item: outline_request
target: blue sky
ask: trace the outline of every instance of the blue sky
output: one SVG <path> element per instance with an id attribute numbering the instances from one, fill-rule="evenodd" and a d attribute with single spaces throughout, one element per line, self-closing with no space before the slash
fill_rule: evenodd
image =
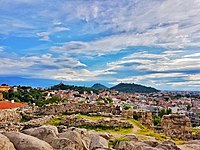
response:
<path id="1" fill-rule="evenodd" d="M 90 86 L 96 82 L 111 86 L 121 82 L 141 84 L 167 90 L 199 90 L 200 86 L 200 20 L 199 16 L 200 12 L 200 4 L 199 0 L 120 0 L 113 1 L 109 0 L 24 0 L 0 0 L 0 83 L 5 82 L 12 85 L 17 84 L 40 86 L 49 86 L 63 81 L 67 84 L 85 85 Z"/>

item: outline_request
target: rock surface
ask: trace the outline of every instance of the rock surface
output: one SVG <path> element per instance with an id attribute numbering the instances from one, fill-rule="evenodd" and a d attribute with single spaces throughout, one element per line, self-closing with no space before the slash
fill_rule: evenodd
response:
<path id="1" fill-rule="evenodd" d="M 0 150 L 15 150 L 14 146 L 7 137 L 1 134 L 0 135 Z"/>
<path id="2" fill-rule="evenodd" d="M 87 131 L 86 129 L 82 129 L 71 127 L 67 129 L 67 127 L 62 133 L 58 133 L 57 127 L 51 126 L 42 126 L 40 127 L 32 128 L 24 130 L 23 133 L 17 132 L 5 132 L 2 134 L 0 134 L 0 146 L 1 150 L 200 150 L 200 141 L 196 140 L 190 141 L 178 146 L 173 142 L 169 140 L 164 141 L 160 142 L 156 141 L 149 141 L 147 140 L 141 141 L 133 134 L 128 134 L 120 138 L 124 139 L 117 142 L 113 142 L 114 146 L 111 149 L 109 146 L 109 140 L 114 141 L 113 137 L 103 133 L 99 133 L 95 131 Z"/>
<path id="3" fill-rule="evenodd" d="M 6 134 L 5 132 L 5 137 L 6 135 L 9 139 L 14 145 L 16 149 L 17 150 L 53 150 L 53 148 L 47 143 L 46 142 L 39 139 L 35 137 L 28 135 L 18 132 L 7 132 Z"/>

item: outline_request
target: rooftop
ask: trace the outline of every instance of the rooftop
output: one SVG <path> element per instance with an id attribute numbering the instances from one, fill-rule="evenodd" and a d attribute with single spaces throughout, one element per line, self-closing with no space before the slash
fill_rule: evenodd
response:
<path id="1" fill-rule="evenodd" d="M 0 110 L 5 109 L 16 108 L 28 105 L 27 103 L 21 103 L 15 102 L 13 103 L 9 101 L 1 101 L 0 104 Z"/>

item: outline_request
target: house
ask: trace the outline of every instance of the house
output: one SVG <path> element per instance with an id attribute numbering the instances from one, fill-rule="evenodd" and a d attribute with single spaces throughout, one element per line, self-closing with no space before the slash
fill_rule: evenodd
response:
<path id="1" fill-rule="evenodd" d="M 0 91 L 3 92 L 8 92 L 11 88 L 11 87 L 5 84 L 2 84 L 0 87 Z"/>
<path id="2" fill-rule="evenodd" d="M 1 101 L 0 104 L 0 110 L 7 109 L 12 109 L 17 108 L 24 107 L 28 105 L 27 103 L 21 103 L 10 101 Z"/>

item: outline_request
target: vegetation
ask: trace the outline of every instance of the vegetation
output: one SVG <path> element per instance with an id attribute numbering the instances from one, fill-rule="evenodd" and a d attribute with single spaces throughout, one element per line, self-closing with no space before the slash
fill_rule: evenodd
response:
<path id="1" fill-rule="evenodd" d="M 126 128 L 114 127 L 116 128 L 105 126 L 94 126 L 96 127 L 88 126 L 79 126 L 79 128 L 84 128 L 90 130 L 94 130 L 99 132 L 103 132 L 117 134 L 125 135 L 132 132 L 132 128 Z"/>
<path id="2" fill-rule="evenodd" d="M 92 91 L 95 93 L 98 93 L 98 90 L 96 89 L 94 89 L 86 87 L 78 86 L 70 85 L 66 85 L 62 83 L 59 84 L 51 87 L 50 90 L 69 90 L 67 89 L 77 91 L 81 94 L 85 93 L 83 92 L 85 91 L 89 93 Z"/>
<path id="3" fill-rule="evenodd" d="M 131 109 L 133 107 L 131 105 L 127 104 L 123 106 L 123 109 L 126 110 Z"/>
<path id="4" fill-rule="evenodd" d="M 108 89 L 109 88 L 101 84 L 97 83 L 95 84 L 94 84 L 91 88 L 95 89 L 100 90 Z"/>
<path id="5" fill-rule="evenodd" d="M 127 121 L 128 121 L 139 127 L 141 129 L 146 129 L 146 127 L 142 125 L 139 121 L 132 119 L 127 119 Z"/>
<path id="6" fill-rule="evenodd" d="M 3 92 L 3 95 L 5 99 L 16 100 L 14 101 L 20 102 L 35 103 L 37 101 L 43 101 L 45 95 L 42 93 L 43 91 L 30 87 L 24 86 L 17 86 L 17 91 L 15 92 L 12 90 L 11 90 L 7 93 L 8 92 Z"/>
<path id="7" fill-rule="evenodd" d="M 100 116 L 89 116 L 81 114 L 80 114 L 75 115 L 79 118 L 83 118 L 88 120 L 97 121 L 97 120 L 105 118 L 106 117 Z"/>
<path id="8" fill-rule="evenodd" d="M 44 100 L 40 101 L 36 101 L 36 105 L 41 107 L 42 106 L 46 104 L 50 104 L 59 102 L 64 101 L 58 96 L 54 96 L 54 97 Z"/>
<path id="9" fill-rule="evenodd" d="M 172 110 L 169 108 L 165 109 L 162 109 L 158 111 L 158 116 L 156 115 L 153 116 L 153 122 L 155 126 L 157 126 L 161 125 L 161 119 L 163 115 L 168 115 L 172 113 Z"/>
<path id="10" fill-rule="evenodd" d="M 120 91 L 118 92 L 132 93 L 136 92 L 141 93 L 146 93 L 156 92 L 160 91 L 156 89 L 151 87 L 148 87 L 136 84 L 132 83 L 134 84 L 123 83 L 121 83 L 109 89 Z"/>
<path id="11" fill-rule="evenodd" d="M 166 139 L 171 139 L 169 137 L 165 136 L 165 135 L 160 133 L 156 133 L 155 131 L 148 129 L 143 129 L 139 130 L 135 133 L 137 134 L 141 134 L 142 135 L 154 137 L 156 140 L 162 141 Z"/>
<path id="12" fill-rule="evenodd" d="M 50 125 L 56 126 L 61 125 L 61 119 L 67 115 L 59 115 L 57 116 L 51 120 L 45 123 L 45 124 Z"/>

